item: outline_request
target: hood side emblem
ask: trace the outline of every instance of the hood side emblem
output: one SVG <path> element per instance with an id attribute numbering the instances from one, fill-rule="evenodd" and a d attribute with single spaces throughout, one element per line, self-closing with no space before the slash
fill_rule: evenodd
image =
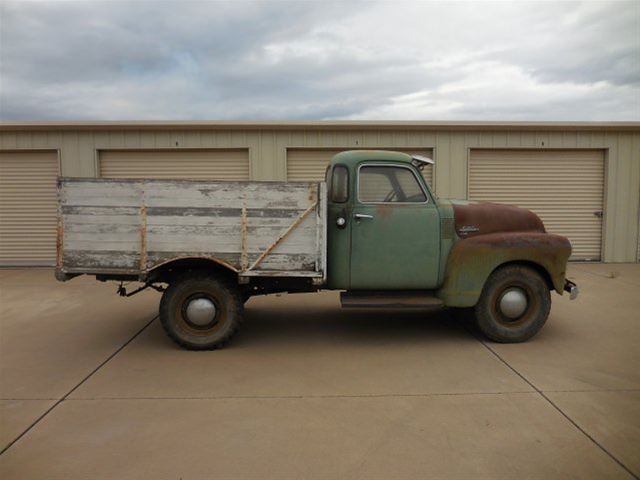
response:
<path id="1" fill-rule="evenodd" d="M 461 235 L 462 234 L 468 234 L 478 232 L 480 231 L 479 227 L 472 225 L 467 225 L 460 227 L 459 231 Z"/>

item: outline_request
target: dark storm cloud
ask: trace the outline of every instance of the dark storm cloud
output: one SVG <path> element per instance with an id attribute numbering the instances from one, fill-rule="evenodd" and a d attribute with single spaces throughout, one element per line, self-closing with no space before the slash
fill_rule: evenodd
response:
<path id="1" fill-rule="evenodd" d="M 516 4 L 324 2 L 116 2 L 0 3 L 0 118 L 4 120 L 33 119 L 294 119 L 355 118 L 378 119 L 532 119 L 619 120 L 640 119 L 640 4 L 552 3 Z"/>

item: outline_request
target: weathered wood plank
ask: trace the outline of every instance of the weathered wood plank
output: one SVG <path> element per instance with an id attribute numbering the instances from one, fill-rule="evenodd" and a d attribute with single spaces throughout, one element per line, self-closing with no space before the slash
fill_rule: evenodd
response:
<path id="1" fill-rule="evenodd" d="M 155 216 L 147 218 L 147 224 L 149 228 L 157 226 L 173 226 L 177 227 L 196 226 L 203 226 L 222 227 L 238 225 L 239 221 L 237 217 L 220 217 L 198 216 Z M 293 221 L 288 217 L 252 217 L 249 223 L 254 227 L 271 227 L 286 228 Z"/>
<path id="2" fill-rule="evenodd" d="M 240 218 L 242 210 L 240 207 L 229 207 L 225 208 L 213 207 L 174 206 L 174 205 L 161 207 L 148 206 L 148 215 L 161 217 L 164 216 L 202 216 L 220 218 L 229 217 Z M 268 209 L 264 208 L 247 208 L 247 218 L 297 218 L 300 214 L 304 212 L 305 208 L 300 209 L 284 208 L 272 208 Z"/>
<path id="3" fill-rule="evenodd" d="M 292 247 L 295 245 L 294 235 L 290 235 L 295 230 L 297 226 L 304 222 L 313 209 L 317 208 L 317 201 L 304 212 L 283 232 L 270 244 L 250 266 L 249 270 L 255 269 L 265 258 L 271 251 L 275 251 L 279 247 L 283 248 L 286 241 L 288 251 L 292 251 Z M 307 249 L 310 245 L 309 242 L 304 242 L 304 245 Z M 301 234 L 296 237 L 299 238 L 303 235 Z M 298 254 L 303 252 L 294 252 Z M 290 236 L 290 238 L 286 237 Z"/>
<path id="4" fill-rule="evenodd" d="M 63 215 L 63 222 L 66 229 L 66 226 L 74 224 L 85 225 L 106 225 L 110 224 L 119 225 L 140 225 L 140 220 L 139 215 L 94 215 L 90 214 L 86 215 L 79 215 Z"/>
<path id="5" fill-rule="evenodd" d="M 97 271 L 147 271 L 164 262 L 177 258 L 196 257 L 218 259 L 239 270 L 255 263 L 255 274 L 264 271 L 271 275 L 323 275 L 325 262 L 326 226 L 325 186 L 314 183 L 254 182 L 220 182 L 79 179 L 62 179 L 60 195 L 63 236 L 63 266 L 74 271 L 85 268 Z M 143 221 L 140 211 L 146 212 Z M 141 256 L 143 245 L 146 255 Z M 317 201 L 320 207 L 312 207 Z M 243 242 L 243 227 L 246 234 Z M 299 220 L 306 211 L 307 216 Z M 245 255 L 242 259 L 243 244 Z"/>
<path id="6" fill-rule="evenodd" d="M 140 182 L 130 183 L 124 183 L 117 181 L 112 181 L 96 183 L 85 180 L 76 180 L 64 182 L 65 187 L 63 191 L 65 198 L 71 200 L 79 198 L 97 196 L 103 196 L 107 195 L 124 198 L 133 197 L 139 194 L 142 190 Z"/>
<path id="7" fill-rule="evenodd" d="M 128 207 L 135 206 L 140 207 L 142 204 L 142 200 L 141 196 L 112 196 L 106 193 L 98 195 L 93 195 L 79 196 L 74 198 L 64 197 L 61 200 L 63 206 L 68 205 L 79 205 L 93 207 Z"/>
<path id="8" fill-rule="evenodd" d="M 139 215 L 139 207 L 115 207 L 111 206 L 107 207 L 103 206 L 94 206 L 72 205 L 63 205 L 60 212 L 65 215 L 72 215 L 76 214 L 101 216 L 108 215 Z"/>
<path id="9" fill-rule="evenodd" d="M 175 238 L 182 238 L 190 236 L 224 237 L 234 235 L 241 235 L 242 231 L 242 224 L 215 226 L 217 225 L 149 225 L 147 231 L 149 235 L 164 236 Z M 262 238 L 272 236 L 277 236 L 279 232 L 283 231 L 287 226 L 276 225 L 272 226 L 250 225 L 246 225 L 246 231 L 252 238 Z M 298 227 L 295 233 L 303 237 L 305 242 L 310 241 L 317 232 L 316 226 L 313 223 Z"/>
<path id="10" fill-rule="evenodd" d="M 253 271 L 258 272 L 261 270 L 282 271 L 314 271 L 315 254 L 271 254 Z M 188 257 L 197 258 L 215 258 L 228 263 L 236 267 L 240 266 L 240 253 L 219 251 L 214 257 L 207 251 L 193 251 L 163 252 L 149 251 L 147 257 L 147 265 L 149 269 L 156 265 L 170 260 Z M 258 258 L 258 254 L 248 254 L 248 262 L 251 263 Z"/>
<path id="11" fill-rule="evenodd" d="M 159 198 L 147 193 L 147 199 L 146 203 L 150 208 L 165 207 L 169 207 L 176 208 L 180 207 L 187 208 L 231 208 L 238 207 L 239 199 L 234 197 L 230 197 L 226 199 L 214 199 L 203 196 L 197 199 L 191 198 L 185 198 L 182 191 L 176 191 L 175 193 Z M 281 202 L 276 199 L 253 199 L 247 200 L 247 210 L 258 209 L 269 210 L 275 208 L 283 210 L 303 210 L 310 203 L 306 197 L 283 199 Z M 127 203 L 122 204 L 127 206 Z"/>
<path id="12" fill-rule="evenodd" d="M 217 237 L 213 240 L 204 236 L 192 237 L 175 237 L 181 240 L 169 239 L 158 236 L 147 236 L 147 250 L 160 251 L 174 251 L 179 247 L 187 251 L 195 250 L 202 251 L 209 251 L 210 255 L 220 251 L 227 251 L 240 252 L 241 238 L 239 234 L 232 237 Z M 278 245 L 273 251 L 279 253 L 303 253 L 316 254 L 315 237 L 311 240 L 303 239 L 292 240 L 283 245 Z M 247 245 L 247 252 L 252 253 L 263 253 L 270 246 L 269 239 L 261 239 Z M 97 250 L 109 249 L 118 242 L 106 238 L 98 240 L 86 240 L 94 244 Z M 72 238 L 70 245 L 75 245 L 83 240 Z M 130 240 L 133 244 L 139 236 Z M 123 240 L 118 243 L 130 243 Z M 70 241 L 65 238 L 65 242 Z"/>
<path id="13" fill-rule="evenodd" d="M 135 234 L 139 235 L 139 226 L 136 224 L 104 223 L 99 224 L 79 223 L 71 223 L 66 225 L 64 230 L 66 234 L 76 234 L 74 237 L 78 234 L 90 234 L 94 235 L 99 234 Z"/>
<path id="14" fill-rule="evenodd" d="M 116 242 L 120 243 L 125 242 L 134 242 L 140 239 L 140 233 L 138 229 L 133 226 L 135 230 L 128 232 L 120 231 L 86 232 L 75 232 L 67 230 L 64 233 L 64 242 L 72 245 L 76 242 L 91 242 L 92 246 L 89 250 L 93 250 L 97 251 L 107 249 L 102 246 Z"/>
<path id="15" fill-rule="evenodd" d="M 108 251 L 138 251 L 140 246 L 139 238 L 126 240 L 100 240 L 99 242 L 94 239 L 88 240 L 84 240 L 78 239 L 73 236 L 65 236 L 64 241 L 65 249 L 72 250 L 95 251 L 93 252 Z"/>
<path id="16" fill-rule="evenodd" d="M 75 269 L 83 267 L 90 269 L 91 268 L 118 269 L 116 268 L 127 269 L 137 268 L 139 256 L 137 252 L 123 251 L 105 251 L 65 250 L 63 260 L 63 266 Z"/>

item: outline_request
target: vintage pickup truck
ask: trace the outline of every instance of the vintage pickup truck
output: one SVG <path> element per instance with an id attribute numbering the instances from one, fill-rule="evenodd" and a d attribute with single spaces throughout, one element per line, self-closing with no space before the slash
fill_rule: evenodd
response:
<path id="1" fill-rule="evenodd" d="M 572 248 L 566 237 L 547 233 L 538 215 L 514 206 L 439 199 L 432 193 L 420 170 L 432 160 L 393 151 L 345 151 L 335 156 L 326 170 L 326 182 L 230 182 L 210 181 L 59 178 L 58 186 L 57 279 L 64 281 L 82 274 L 95 275 L 98 280 L 120 281 L 119 294 L 129 296 L 149 286 L 164 293 L 160 302 L 160 320 L 168 335 L 183 348 L 201 350 L 224 346 L 241 324 L 244 304 L 251 296 L 281 292 L 311 292 L 323 289 L 341 290 L 342 307 L 369 308 L 415 308 L 452 307 L 473 310 L 480 331 L 497 342 L 523 342 L 538 333 L 550 312 L 550 291 L 577 297 L 577 286 L 566 278 L 566 267 Z M 140 281 L 143 286 L 128 294 L 121 282 Z"/>

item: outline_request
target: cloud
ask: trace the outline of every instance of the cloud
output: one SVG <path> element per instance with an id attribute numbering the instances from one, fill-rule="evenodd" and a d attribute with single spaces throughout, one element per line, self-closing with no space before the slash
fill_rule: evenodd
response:
<path id="1" fill-rule="evenodd" d="M 37 3 L 4 1 L 0 5 L 0 120 L 39 119 L 361 119 L 640 120 L 640 2 L 435 3 L 431 2 L 130 2 L 122 1 Z"/>

